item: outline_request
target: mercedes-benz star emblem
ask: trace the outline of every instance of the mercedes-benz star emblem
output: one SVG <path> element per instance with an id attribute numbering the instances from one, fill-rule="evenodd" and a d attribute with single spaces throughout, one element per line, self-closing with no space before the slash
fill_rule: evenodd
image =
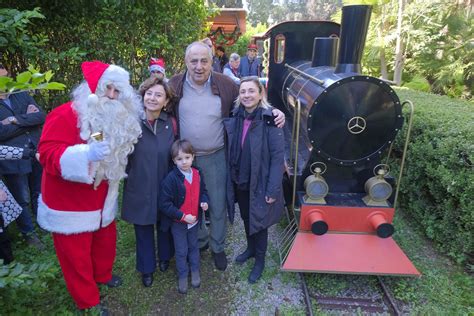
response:
<path id="1" fill-rule="evenodd" d="M 359 116 L 355 116 L 348 121 L 347 125 L 348 131 L 352 134 L 359 134 L 363 132 L 364 131 L 366 127 L 366 123 L 365 119 Z"/>

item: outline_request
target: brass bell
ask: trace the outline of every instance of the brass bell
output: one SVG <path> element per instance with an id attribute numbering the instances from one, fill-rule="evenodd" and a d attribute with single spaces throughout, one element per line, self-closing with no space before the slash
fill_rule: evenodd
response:
<path id="1" fill-rule="evenodd" d="M 91 134 L 91 138 L 94 139 L 94 140 L 99 142 L 104 140 L 103 133 L 101 132 L 96 132 Z"/>

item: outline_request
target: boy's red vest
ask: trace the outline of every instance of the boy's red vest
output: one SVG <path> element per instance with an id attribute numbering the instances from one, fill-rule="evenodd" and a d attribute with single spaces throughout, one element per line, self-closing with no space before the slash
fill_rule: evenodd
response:
<path id="1" fill-rule="evenodd" d="M 183 218 L 186 215 L 190 214 L 194 216 L 198 217 L 199 198 L 200 190 L 200 178 L 199 173 L 196 169 L 192 168 L 192 183 L 190 183 L 184 178 L 184 184 L 186 192 L 184 202 L 180 209 L 184 213 Z M 181 222 L 185 222 L 182 219 Z"/>

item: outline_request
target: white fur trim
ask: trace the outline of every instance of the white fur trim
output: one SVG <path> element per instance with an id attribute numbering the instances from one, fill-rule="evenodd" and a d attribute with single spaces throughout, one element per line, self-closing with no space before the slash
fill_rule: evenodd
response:
<path id="1" fill-rule="evenodd" d="M 90 137 L 91 133 L 90 129 L 86 128 L 81 128 L 80 137 L 82 140 L 87 141 Z"/>
<path id="2" fill-rule="evenodd" d="M 60 159 L 61 173 L 63 178 L 70 181 L 91 184 L 93 183 L 93 178 L 95 171 L 94 164 L 90 163 L 87 157 L 87 154 L 89 150 L 89 145 L 85 144 L 80 144 L 68 147 L 63 154 Z"/>
<path id="3" fill-rule="evenodd" d="M 165 74 L 165 69 L 162 67 L 158 65 L 151 65 L 149 68 L 149 70 L 150 72 L 155 71 L 161 72 L 164 76 Z"/>
<path id="4" fill-rule="evenodd" d="M 101 77 L 99 81 L 100 82 L 105 82 L 103 83 L 112 82 L 119 82 L 124 84 L 129 85 L 129 73 L 124 69 L 118 66 L 114 65 L 110 65 L 104 72 Z"/>
<path id="5" fill-rule="evenodd" d="M 118 200 L 119 182 L 113 182 L 109 181 L 109 185 L 107 194 L 102 214 L 102 227 L 108 226 L 115 218 L 118 208 Z"/>
<path id="6" fill-rule="evenodd" d="M 40 194 L 38 200 L 37 223 L 44 229 L 51 232 L 65 234 L 67 235 L 85 232 L 90 232 L 98 230 L 100 225 L 101 214 L 100 210 L 90 211 L 67 211 L 55 210 L 48 207 L 44 202 Z M 108 225 L 101 225 L 104 227 Z"/>
<path id="7" fill-rule="evenodd" d="M 88 106 L 96 106 L 99 102 L 99 97 L 95 94 L 90 94 L 87 99 L 87 102 Z"/>

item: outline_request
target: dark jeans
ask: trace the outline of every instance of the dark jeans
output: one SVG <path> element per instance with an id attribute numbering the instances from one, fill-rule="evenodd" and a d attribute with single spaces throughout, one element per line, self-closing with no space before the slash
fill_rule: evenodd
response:
<path id="1" fill-rule="evenodd" d="M 29 185 L 31 201 L 31 208 L 34 215 L 38 214 L 37 213 L 38 203 L 38 199 L 41 192 L 42 167 L 39 162 L 35 159 L 32 159 L 32 171 L 29 175 Z"/>
<path id="2" fill-rule="evenodd" d="M 189 272 L 188 261 L 191 271 L 199 271 L 200 265 L 200 257 L 198 245 L 198 237 L 197 235 L 199 223 L 189 229 L 185 223 L 173 222 L 171 228 L 171 230 L 173 237 L 176 254 L 176 265 L 179 279 L 187 278 Z"/>
<path id="3" fill-rule="evenodd" d="M 16 220 L 19 229 L 23 235 L 26 235 L 34 232 L 34 227 L 31 215 L 30 206 L 30 192 L 28 178 L 28 174 L 9 174 L 3 176 L 7 187 L 15 199 L 22 208 L 22 212 Z"/>
<path id="4" fill-rule="evenodd" d="M 146 273 L 153 273 L 156 269 L 156 258 L 155 235 L 155 229 L 156 231 L 156 243 L 158 246 L 158 260 L 170 260 L 174 254 L 174 250 L 173 239 L 170 231 L 164 232 L 159 229 L 159 224 L 155 225 L 134 225 L 136 240 L 136 269 L 143 274 Z"/>

